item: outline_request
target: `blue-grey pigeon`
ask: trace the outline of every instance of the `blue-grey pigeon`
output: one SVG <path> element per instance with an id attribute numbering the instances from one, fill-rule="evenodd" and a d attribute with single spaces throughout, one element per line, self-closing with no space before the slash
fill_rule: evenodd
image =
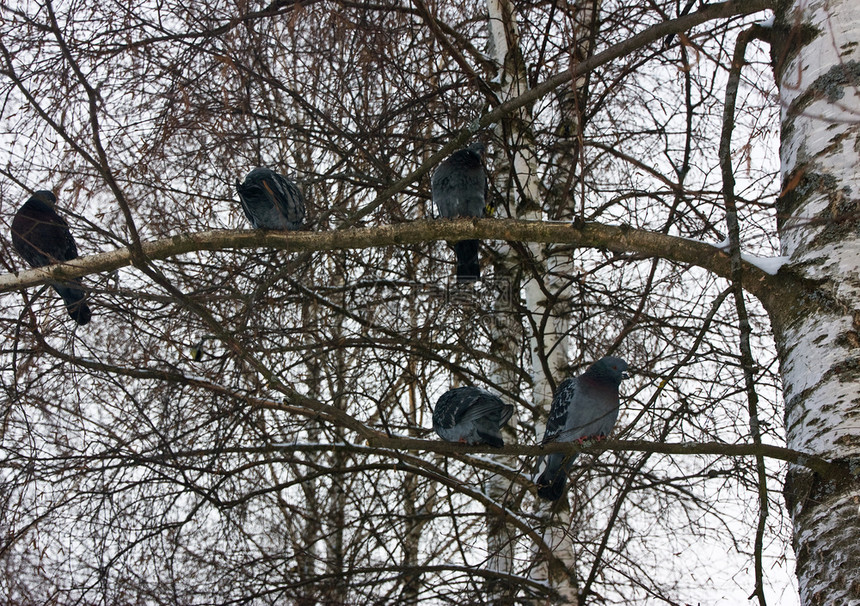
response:
<path id="1" fill-rule="evenodd" d="M 594 363 L 579 377 L 567 379 L 558 386 L 552 402 L 543 443 L 581 441 L 592 437 L 599 438 L 609 435 L 617 420 L 619 405 L 619 384 L 626 377 L 627 363 L 618 357 L 607 356 Z M 540 458 L 537 469 L 541 474 L 537 480 L 538 494 L 542 498 L 555 501 L 561 497 L 564 492 L 567 474 L 577 455 L 550 454 Z"/>
<path id="2" fill-rule="evenodd" d="M 485 148 L 483 143 L 477 142 L 464 149 L 457 151 L 439 165 L 431 177 L 432 198 L 441 216 L 446 218 L 463 217 L 484 217 L 488 190 L 487 175 L 481 158 Z M 453 244 L 457 260 L 457 282 L 474 282 L 480 278 L 480 269 L 478 255 L 479 240 L 463 240 Z"/>
<path id="3" fill-rule="evenodd" d="M 259 167 L 251 171 L 246 177 L 244 183 L 236 182 L 236 187 L 245 215 L 254 229 L 286 230 L 296 230 L 300 228 L 305 216 L 305 208 L 304 197 L 292 182 L 269 168 Z"/>
<path id="4" fill-rule="evenodd" d="M 503 447 L 504 443 L 500 431 L 501 427 L 511 418 L 514 409 L 513 405 L 504 403 L 500 398 L 482 389 L 469 386 L 449 390 L 439 398 L 432 415 L 433 427 L 439 436 L 448 441 L 463 442 L 473 445 L 487 444 L 494 447 Z"/>
<path id="5" fill-rule="evenodd" d="M 35 192 L 20 208 L 14 216 L 11 227 L 12 242 L 15 249 L 31 267 L 39 267 L 72 260 L 78 257 L 77 248 L 67 223 L 55 210 L 56 198 L 52 192 L 44 190 Z M 87 324 L 91 318 L 91 312 L 85 300 L 85 294 L 81 286 L 82 282 L 80 278 L 60 283 L 50 284 L 62 298 L 69 314 L 79 326 Z"/>

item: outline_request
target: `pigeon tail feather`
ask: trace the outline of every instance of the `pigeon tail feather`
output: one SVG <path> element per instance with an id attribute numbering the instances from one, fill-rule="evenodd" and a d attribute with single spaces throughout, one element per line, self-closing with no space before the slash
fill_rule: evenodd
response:
<path id="1" fill-rule="evenodd" d="M 85 302 L 81 301 L 80 303 L 73 306 L 67 306 L 67 310 L 70 316 L 78 325 L 83 326 L 89 323 L 91 319 L 91 312 L 88 306 Z"/>
<path id="2" fill-rule="evenodd" d="M 566 475 L 564 471 L 558 469 L 551 481 L 548 476 L 548 471 L 546 471 L 539 477 L 537 482 L 538 488 L 537 494 L 541 498 L 552 501 L 556 501 L 564 494 L 566 482 Z"/>
<path id="3" fill-rule="evenodd" d="M 91 320 L 91 312 L 85 301 L 85 295 L 82 289 L 69 286 L 58 286 L 54 286 L 56 291 L 64 301 L 68 312 L 71 318 L 79 325 L 86 325 Z"/>
<path id="4" fill-rule="evenodd" d="M 480 279 L 480 268 L 478 256 L 479 240 L 463 240 L 454 244 L 454 248 L 457 260 L 457 282 L 461 283 L 474 282 Z"/>

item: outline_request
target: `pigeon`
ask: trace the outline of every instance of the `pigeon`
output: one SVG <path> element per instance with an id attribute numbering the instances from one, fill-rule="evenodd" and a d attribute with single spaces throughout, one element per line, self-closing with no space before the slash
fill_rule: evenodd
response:
<path id="1" fill-rule="evenodd" d="M 483 143 L 477 142 L 466 148 L 457 151 L 439 165 L 431 177 L 432 198 L 441 216 L 446 218 L 463 217 L 484 217 L 488 190 L 487 175 L 481 158 L 485 148 Z M 476 282 L 480 277 L 480 269 L 478 257 L 479 240 L 463 240 L 453 244 L 457 260 L 457 283 Z"/>
<path id="2" fill-rule="evenodd" d="M 500 431 L 501 427 L 511 418 L 514 408 L 512 404 L 506 404 L 498 397 L 482 389 L 469 386 L 449 390 L 439 398 L 432 416 L 433 427 L 437 434 L 445 440 L 455 442 L 464 442 L 471 445 L 486 444 L 500 449 L 504 444 Z"/>
<path id="3" fill-rule="evenodd" d="M 15 249 L 31 267 L 40 267 L 71 260 L 78 257 L 77 248 L 67 223 L 55 210 L 57 199 L 52 192 L 44 190 L 35 191 L 14 216 L 11 227 L 12 242 Z M 85 325 L 91 320 L 91 311 L 87 305 L 81 278 L 59 283 L 50 283 L 64 301 L 69 314 L 78 325 Z"/>
<path id="4" fill-rule="evenodd" d="M 236 187 L 245 215 L 254 229 L 288 230 L 296 230 L 300 228 L 305 216 L 305 204 L 303 195 L 292 182 L 269 168 L 259 167 L 251 171 L 246 177 L 244 183 L 236 182 Z"/>
<path id="5" fill-rule="evenodd" d="M 627 363 L 618 357 L 607 356 L 594 363 L 579 377 L 567 379 L 558 386 L 552 402 L 543 442 L 570 442 L 607 436 L 612 430 L 617 420 L 619 404 L 619 384 L 626 377 Z M 537 470 L 542 472 L 536 482 L 539 497 L 553 501 L 558 500 L 564 492 L 567 474 L 577 456 L 557 453 L 540 457 Z"/>

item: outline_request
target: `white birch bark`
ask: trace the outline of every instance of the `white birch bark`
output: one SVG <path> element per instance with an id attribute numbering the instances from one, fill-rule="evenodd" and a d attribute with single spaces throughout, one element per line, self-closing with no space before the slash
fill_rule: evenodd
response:
<path id="1" fill-rule="evenodd" d="M 318 562 L 322 561 L 321 547 L 322 523 L 317 516 L 308 516 L 304 524 L 298 544 L 295 548 L 296 556 L 296 563 L 301 579 L 309 581 L 316 578 Z M 321 399 L 321 367 L 318 359 L 312 357 L 308 359 L 307 384 L 309 396 Z M 301 483 L 301 488 L 304 494 L 308 512 L 319 511 L 320 484 L 315 478 Z M 307 300 L 303 302 L 302 313 L 303 326 L 309 326 L 317 317 L 319 312 L 316 300 Z M 313 423 L 308 425 L 308 442 L 315 443 L 320 441 L 320 427 Z M 297 600 L 297 606 L 309 606 L 316 601 L 311 594 Z M 289 508 L 284 506 L 282 510 L 286 519 L 292 515 Z M 313 338 L 309 332 L 305 338 Z"/>
<path id="2" fill-rule="evenodd" d="M 511 300 L 505 301 L 503 294 L 507 289 L 510 297 L 517 298 L 519 290 L 514 273 L 506 260 L 509 250 L 504 250 L 500 261 L 494 269 L 497 297 L 494 308 L 494 321 L 491 334 L 494 347 L 500 359 L 512 361 L 518 359 L 519 339 L 522 329 L 521 323 L 509 307 Z M 488 517 L 488 569 L 503 574 L 513 574 L 514 569 L 516 542 L 516 530 L 505 525 L 504 521 L 490 513 Z M 494 0 L 488 0 L 489 26 L 489 54 L 495 59 L 504 79 L 504 59 L 508 46 L 506 24 L 509 20 L 505 15 L 511 9 Z M 517 590 L 508 584 L 491 578 L 488 583 L 488 602 L 494 604 L 512 604 Z M 492 382 L 505 390 L 514 393 L 518 391 L 519 377 L 514 376 L 502 365 L 497 365 L 492 371 Z M 492 475 L 487 478 L 486 492 L 495 502 L 504 503 L 510 485 L 502 476 Z M 516 431 L 503 431 L 506 443 L 516 441 Z M 502 463 L 515 468 L 517 463 L 514 457 L 502 457 Z M 516 427 L 517 415 L 516 411 L 509 423 L 512 429 Z M 498 174 L 503 174 L 502 166 L 497 165 Z M 500 208 L 496 212 L 503 213 L 504 209 Z M 499 159 L 503 154 L 495 153 Z"/>
<path id="3" fill-rule="evenodd" d="M 513 574 L 518 531 L 493 512 L 488 512 L 487 525 L 488 570 L 502 574 Z M 518 356 L 521 328 L 515 321 L 516 317 L 502 296 L 498 298 L 495 305 L 491 335 L 494 351 L 501 359 L 516 360 Z M 513 604 L 517 588 L 499 579 L 489 578 L 487 585 L 488 603 L 499 605 Z M 486 479 L 486 492 L 493 502 L 504 505 L 511 500 L 511 483 L 502 476 L 491 473 Z M 491 378 L 492 383 L 509 393 L 517 393 L 520 377 L 499 364 L 493 370 Z M 516 411 L 502 432 L 505 444 L 516 443 L 517 412 Z M 499 462 L 515 469 L 518 465 L 516 457 L 506 456 L 499 456 Z M 505 280 L 504 269 L 497 264 L 494 276 L 497 281 Z"/>
<path id="4" fill-rule="evenodd" d="M 857 0 L 798 0 L 779 4 L 776 15 L 773 53 L 782 109 L 782 194 L 778 203 L 778 224 L 783 254 L 791 257 L 790 269 L 813 281 L 803 298 L 792 298 L 771 311 L 779 353 L 786 406 L 787 446 L 844 462 L 848 471 L 842 481 L 826 481 L 802 467 L 790 469 L 784 492 L 793 522 L 799 588 L 803 604 L 860 604 L 860 483 L 857 478 L 860 449 L 860 311 L 860 231 L 857 224 L 860 205 L 860 4 Z"/>
<path id="5" fill-rule="evenodd" d="M 530 127 L 533 119 L 526 108 L 520 108 L 499 131 L 511 151 L 512 165 L 503 170 L 504 154 L 497 154 L 500 160 L 496 167 L 502 179 L 513 179 L 512 183 L 499 183 L 499 190 L 512 193 L 511 208 L 517 208 L 517 218 L 532 220 L 545 220 L 541 205 L 542 195 L 537 174 L 537 161 L 534 154 L 533 137 Z M 500 69 L 500 86 L 499 95 L 502 102 L 525 93 L 529 87 L 519 46 L 519 37 L 513 3 L 508 0 L 488 0 L 491 55 Z M 565 344 L 567 325 L 563 314 L 547 318 L 545 332 L 530 331 L 531 376 L 534 404 L 543 414 L 536 424 L 537 440 L 542 439 L 544 420 L 548 415 L 553 394 L 547 371 L 558 377 L 558 371 L 567 364 L 567 350 Z M 544 540 L 563 565 L 551 574 L 543 560 L 532 570 L 532 577 L 538 580 L 548 580 L 564 601 L 575 601 L 577 593 L 572 574 L 574 568 L 572 537 L 566 532 L 570 525 L 569 511 L 563 510 L 553 519 L 544 519 Z M 544 315 L 554 313 L 547 305 L 546 297 L 539 284 L 533 276 L 527 276 L 522 286 L 527 310 L 532 314 L 535 327 L 544 325 Z M 544 248 L 533 243 L 527 246 L 540 276 L 544 276 L 547 262 Z M 544 503 L 538 503 L 538 513 L 550 511 Z"/>

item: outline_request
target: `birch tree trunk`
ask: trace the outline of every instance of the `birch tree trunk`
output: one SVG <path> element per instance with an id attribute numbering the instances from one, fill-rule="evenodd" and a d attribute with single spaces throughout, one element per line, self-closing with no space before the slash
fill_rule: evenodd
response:
<path id="1" fill-rule="evenodd" d="M 538 244 L 530 243 L 527 248 L 537 271 L 525 277 L 522 286 L 518 280 L 511 285 L 518 290 L 523 287 L 527 311 L 532 317 L 529 343 L 530 347 L 533 404 L 543 414 L 535 423 L 538 440 L 542 439 L 544 420 L 548 415 L 553 396 L 552 377 L 567 365 L 566 331 L 566 317 L 553 310 L 552 303 L 535 276 L 545 276 L 547 263 L 546 250 Z M 497 172 L 508 181 L 497 185 L 512 200 L 517 219 L 544 220 L 541 201 L 543 194 L 539 186 L 531 115 L 527 107 L 523 107 L 513 113 L 501 123 L 499 134 L 511 152 L 504 157 L 498 153 L 502 166 L 508 157 L 513 165 Z M 513 3 L 507 0 L 488 0 L 490 31 L 491 55 L 500 69 L 500 100 L 504 102 L 525 93 L 529 87 L 523 56 L 519 44 L 519 35 Z M 564 601 L 575 601 L 577 594 L 574 572 L 573 546 L 569 532 L 570 511 L 563 507 L 554 519 L 550 519 L 549 510 L 543 503 L 537 503 L 538 514 L 547 513 L 541 524 L 545 527 L 543 539 L 557 557 L 553 571 L 549 571 L 545 561 L 540 561 L 531 574 L 537 580 L 548 580 Z M 512 279 L 517 272 L 506 272 Z"/>
<path id="2" fill-rule="evenodd" d="M 346 543 L 350 538 L 345 536 L 346 531 L 348 486 L 351 479 L 345 475 L 334 474 L 331 479 L 331 483 L 327 496 L 327 502 L 323 504 L 325 520 L 328 526 L 325 538 L 326 553 L 325 572 L 330 579 L 324 585 L 324 604 L 341 604 L 345 602 L 349 592 L 347 580 Z M 343 348 L 337 348 L 332 352 L 328 382 L 328 389 L 333 396 L 332 401 L 335 407 L 342 410 L 346 408 L 349 369 L 354 360 L 350 359 Z M 346 468 L 350 455 L 341 450 L 334 450 L 331 455 L 331 468 L 337 470 Z M 332 427 L 332 439 L 340 444 L 346 441 L 346 431 L 341 427 Z M 339 317 L 332 328 L 333 334 L 338 338 L 342 337 L 344 332 L 344 319 Z M 335 257 L 332 262 L 338 266 L 342 261 L 342 257 Z M 341 297 L 341 305 L 346 305 L 345 292 Z M 334 282 L 339 285 L 344 282 L 339 276 Z M 343 276 L 345 272 L 339 270 L 336 275 Z"/>
<path id="3" fill-rule="evenodd" d="M 500 360 L 512 361 L 517 359 L 522 331 L 522 322 L 511 303 L 519 298 L 520 286 L 518 278 L 509 260 L 510 250 L 507 244 L 502 244 L 503 248 L 494 269 L 497 293 L 494 308 L 494 320 L 491 333 L 493 344 Z M 488 518 L 488 569 L 501 574 L 512 574 L 514 570 L 516 531 L 491 512 Z M 505 87 L 507 78 L 506 59 L 511 33 L 508 26 L 512 18 L 512 7 L 503 2 L 488 0 L 489 54 L 494 60 L 501 75 L 501 87 Z M 513 603 L 517 589 L 499 578 L 489 580 L 487 591 L 489 603 L 501 605 Z M 503 364 L 497 364 L 493 371 L 493 382 L 505 390 L 516 394 L 520 379 Z M 509 492 L 509 483 L 500 475 L 491 475 L 487 481 L 487 493 L 495 502 L 504 503 Z M 503 430 L 506 443 L 515 441 L 517 417 L 515 413 L 507 429 Z M 509 173 L 504 167 L 504 154 L 495 149 L 497 174 L 506 178 Z M 516 457 L 502 457 L 502 463 L 515 468 L 517 464 Z M 500 206 L 496 212 L 505 213 L 504 209 Z M 508 300 L 503 296 L 507 292 Z"/>
<path id="4" fill-rule="evenodd" d="M 489 577 L 487 585 L 488 603 L 499 605 L 513 604 L 518 588 L 500 576 L 514 574 L 517 529 L 506 523 L 505 519 L 493 512 L 488 512 L 487 526 L 488 570 L 499 573 L 498 577 Z M 494 350 L 501 360 L 517 360 L 520 346 L 522 328 L 516 313 L 504 296 L 499 296 L 495 302 L 491 335 Z M 511 482 L 501 475 L 491 474 L 487 479 L 486 492 L 495 503 L 507 507 L 511 500 Z M 506 393 L 518 393 L 521 378 L 508 367 L 498 363 L 492 371 L 492 382 Z M 517 292 L 513 275 L 503 261 L 495 265 L 494 277 L 497 287 L 506 282 L 509 287 L 508 296 L 515 297 Z M 505 444 L 516 443 L 517 412 L 502 431 Z M 498 456 L 499 462 L 515 469 L 519 464 L 515 456 Z"/>
<path id="5" fill-rule="evenodd" d="M 799 1 L 779 3 L 776 14 L 773 56 L 782 109 L 781 169 L 783 186 L 777 209 L 782 253 L 790 258 L 789 269 L 810 281 L 804 297 L 786 297 L 771 310 L 784 387 L 788 447 L 846 463 L 847 472 L 842 480 L 827 481 L 804 467 L 791 468 L 785 486 L 786 502 L 793 521 L 798 580 L 802 604 L 846 604 L 860 601 L 860 545 L 858 459 L 860 452 L 860 392 L 858 370 L 860 355 L 860 237 L 858 227 L 860 200 L 860 4 L 857 0 Z"/>
<path id="6" fill-rule="evenodd" d="M 299 538 L 300 543 L 297 550 L 296 564 L 301 579 L 309 581 L 316 578 L 318 563 L 322 560 L 321 551 L 322 521 L 319 516 L 308 515 Z M 321 364 L 317 358 L 309 356 L 307 364 L 307 383 L 309 395 L 316 398 L 321 397 Z M 320 481 L 315 480 L 302 482 L 301 486 L 309 512 L 322 511 L 319 497 L 320 493 Z M 317 318 L 319 311 L 316 301 L 306 299 L 302 306 L 302 318 L 304 326 L 310 326 Z M 315 443 L 319 441 L 321 433 L 319 425 L 315 423 L 308 426 L 308 442 Z M 297 606 L 311 606 L 317 603 L 312 587 L 302 599 L 297 600 Z M 286 518 L 290 515 L 289 508 L 284 506 L 282 509 Z"/>

